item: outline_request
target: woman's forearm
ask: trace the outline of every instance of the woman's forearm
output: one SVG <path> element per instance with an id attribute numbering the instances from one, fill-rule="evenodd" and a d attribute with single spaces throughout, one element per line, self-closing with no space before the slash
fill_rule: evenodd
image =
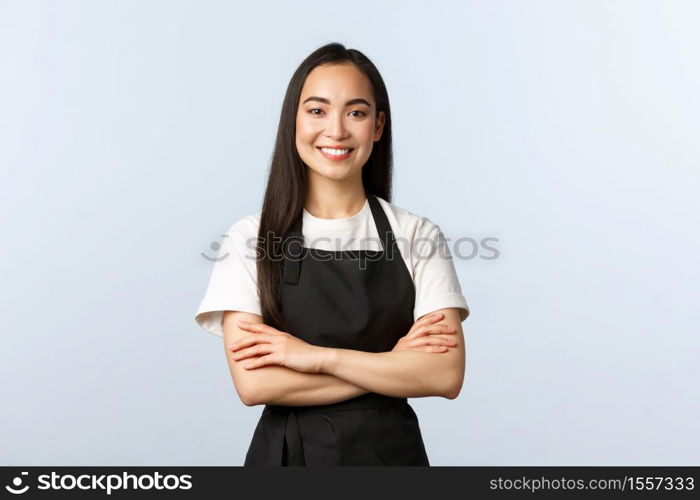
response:
<path id="1" fill-rule="evenodd" d="M 438 396 L 453 399 L 460 391 L 464 374 L 464 358 L 463 351 L 452 350 L 444 353 L 434 353 L 415 351 L 398 351 L 375 353 L 346 349 L 326 348 L 321 372 L 331 375 L 372 392 L 376 392 L 394 397 L 415 397 Z"/>
<path id="2" fill-rule="evenodd" d="M 253 405 L 267 404 L 297 406 L 304 405 L 323 405 L 343 401 L 369 392 L 351 383 L 328 374 L 320 373 L 304 373 L 280 366 L 267 366 L 256 369 L 255 383 L 251 392 Z"/>

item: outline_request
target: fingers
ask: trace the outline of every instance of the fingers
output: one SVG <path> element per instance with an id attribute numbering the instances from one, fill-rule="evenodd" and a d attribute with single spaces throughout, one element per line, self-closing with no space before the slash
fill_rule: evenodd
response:
<path id="1" fill-rule="evenodd" d="M 427 336 L 423 336 L 412 340 L 408 342 L 408 345 L 412 347 L 419 346 L 431 345 L 438 346 L 449 346 L 453 347 L 457 345 L 457 341 L 453 338 L 437 335 L 429 335 Z"/>
<path id="2" fill-rule="evenodd" d="M 243 368 L 247 369 L 253 369 L 269 365 L 273 365 L 275 364 L 270 355 L 262 356 L 258 358 L 249 360 L 242 364 Z"/>
<path id="3" fill-rule="evenodd" d="M 272 334 L 286 334 L 286 332 L 282 332 L 274 328 L 263 323 L 253 323 L 249 321 L 241 320 L 237 320 L 236 323 L 239 328 L 246 331 L 252 332 L 256 332 Z"/>
<path id="4" fill-rule="evenodd" d="M 237 361 L 241 361 L 242 360 L 250 357 L 259 356 L 265 354 L 269 354 L 273 352 L 273 347 L 269 344 L 260 344 L 239 351 L 232 354 L 232 358 Z"/>
<path id="5" fill-rule="evenodd" d="M 449 347 L 443 346 L 426 346 L 419 348 L 419 350 L 427 352 L 431 352 L 438 353 L 447 352 L 448 348 Z"/>
<path id="6" fill-rule="evenodd" d="M 431 324 L 443 318 L 444 314 L 442 313 L 431 313 L 422 317 L 414 323 L 409 331 L 409 334 L 415 330 L 423 326 Z"/>
<path id="7" fill-rule="evenodd" d="M 441 320 L 444 315 L 443 313 L 432 313 L 424 316 L 414 323 L 411 328 L 406 335 L 406 337 L 422 326 L 429 325 L 436 322 Z"/>
<path id="8" fill-rule="evenodd" d="M 420 319 L 414 324 L 416 324 L 420 326 L 431 324 L 442 319 L 443 319 L 444 315 L 443 313 L 431 313 Z"/>
<path id="9" fill-rule="evenodd" d="M 431 324 L 429 325 L 420 327 L 412 333 L 406 336 L 412 339 L 425 335 L 442 334 L 456 333 L 455 328 L 449 325 L 442 325 Z"/>
<path id="10" fill-rule="evenodd" d="M 269 335 L 260 333 L 260 334 L 251 335 L 247 335 L 241 338 L 229 346 L 229 350 L 234 352 L 246 347 L 257 344 L 269 343 L 273 343 L 273 338 Z"/>
<path id="11" fill-rule="evenodd" d="M 438 312 L 429 314 L 421 318 L 415 322 L 407 334 L 408 336 L 417 332 L 421 328 L 427 327 L 437 322 L 444 318 L 444 313 Z"/>

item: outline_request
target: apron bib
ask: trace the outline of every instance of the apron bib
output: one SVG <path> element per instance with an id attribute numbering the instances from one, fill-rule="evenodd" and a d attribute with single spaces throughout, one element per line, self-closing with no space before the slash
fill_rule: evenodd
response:
<path id="1" fill-rule="evenodd" d="M 321 346 L 373 352 L 389 352 L 412 327 L 415 298 L 415 288 L 408 269 L 401 256 L 388 220 L 377 198 L 372 193 L 366 193 L 383 250 L 332 251 L 302 247 L 294 257 L 284 252 L 284 277 L 281 286 L 281 311 L 288 323 L 290 333 L 310 344 Z M 374 393 L 368 393 L 351 399 L 327 405 L 307 406 L 266 405 L 254 432 L 244 465 L 429 465 L 416 414 L 405 398 L 396 398 Z M 300 215 L 289 236 L 303 243 L 302 219 Z"/>

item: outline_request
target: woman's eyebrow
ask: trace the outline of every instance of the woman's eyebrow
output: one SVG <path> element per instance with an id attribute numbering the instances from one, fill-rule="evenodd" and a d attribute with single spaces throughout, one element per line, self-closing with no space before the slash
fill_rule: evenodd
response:
<path id="1" fill-rule="evenodd" d="M 364 104 L 371 107 L 370 103 L 366 100 L 362 98 L 356 98 L 348 100 L 345 104 L 345 106 L 349 106 L 355 104 Z M 302 104 L 311 101 L 316 101 L 321 102 L 326 104 L 330 104 L 330 100 L 322 97 L 316 96 L 311 96 L 304 100 Z"/>

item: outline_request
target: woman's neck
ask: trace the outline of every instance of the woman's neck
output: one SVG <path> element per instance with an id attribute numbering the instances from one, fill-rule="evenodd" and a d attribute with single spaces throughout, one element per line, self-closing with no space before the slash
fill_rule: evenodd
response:
<path id="1" fill-rule="evenodd" d="M 360 177 L 358 182 L 342 182 L 326 179 L 320 180 L 316 182 L 310 182 L 306 198 L 305 205 L 306 210 L 312 215 L 319 218 L 333 219 L 350 217 L 358 213 L 364 207 L 367 198 Z"/>

